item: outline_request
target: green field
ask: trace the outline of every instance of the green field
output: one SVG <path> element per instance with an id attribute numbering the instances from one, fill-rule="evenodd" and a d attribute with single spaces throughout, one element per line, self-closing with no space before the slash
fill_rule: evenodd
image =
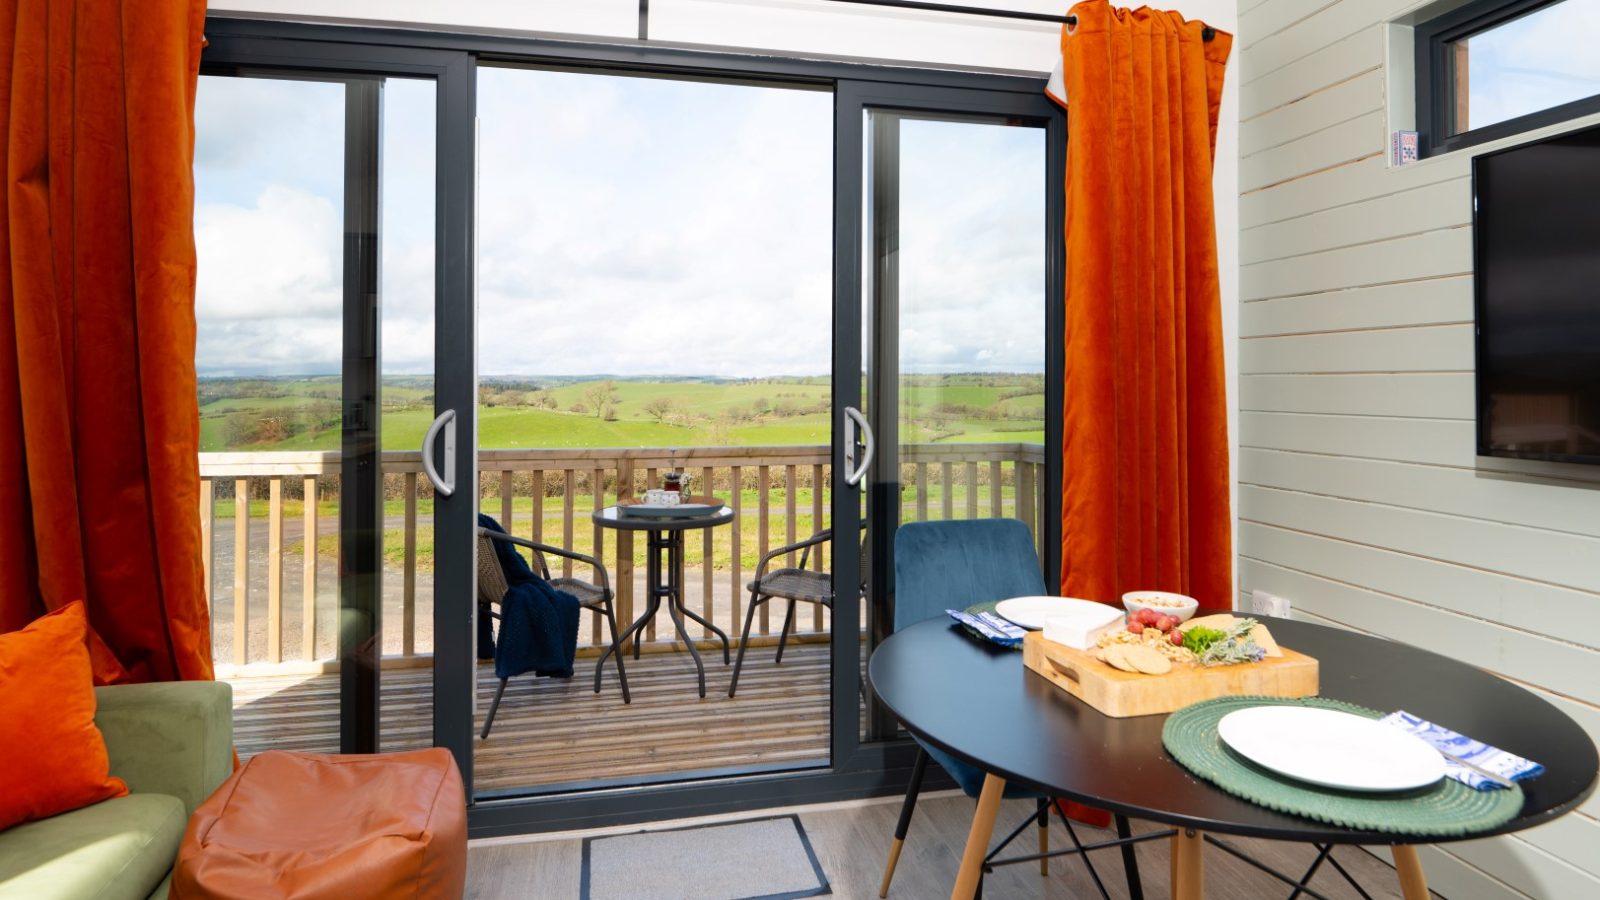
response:
<path id="1" fill-rule="evenodd" d="M 478 410 L 479 446 L 484 449 L 551 448 L 821 445 L 831 441 L 830 384 L 822 377 L 746 379 L 656 379 L 492 378 L 483 379 Z M 203 379 L 200 386 L 202 451 L 337 450 L 340 444 L 340 384 L 337 375 L 278 379 Z M 1031 374 L 981 373 L 907 377 L 901 384 L 901 441 L 910 442 L 1043 442 L 1043 379 Z M 432 384 L 425 378 L 405 377 L 386 381 L 383 388 L 382 443 L 389 450 L 417 449 L 433 416 Z"/>
<path id="2" fill-rule="evenodd" d="M 826 445 L 831 440 L 830 387 L 826 378 L 770 379 L 483 379 L 477 408 L 480 445 L 483 449 Z M 288 379 L 205 379 L 201 384 L 202 450 L 260 452 L 339 449 L 339 378 L 326 376 Z M 1042 443 L 1042 377 L 1023 374 L 912 376 L 901 382 L 901 439 L 908 443 L 955 442 Z M 385 449 L 417 449 L 433 416 L 433 393 L 427 379 L 401 378 L 384 383 L 382 429 Z M 969 489 L 983 515 L 990 515 L 992 491 L 999 490 L 1003 514 L 1016 515 L 1016 473 L 1009 467 L 1000 484 L 991 484 L 986 466 L 972 486 L 959 466 L 950 489 L 957 516 L 964 515 Z M 739 556 L 744 571 L 752 571 L 759 559 L 759 497 L 751 480 L 743 485 Z M 404 564 L 404 534 L 392 525 L 405 513 L 397 476 L 389 476 L 384 552 L 387 566 Z M 768 495 L 770 547 L 784 544 L 790 525 L 785 514 L 788 486 L 777 472 Z M 594 502 L 586 477 L 574 490 L 574 550 L 591 552 L 594 530 L 586 520 Z M 547 481 L 542 530 L 548 541 L 564 544 L 562 483 Z M 795 535 L 804 537 L 813 531 L 810 473 L 803 473 L 795 486 Z M 338 515 L 338 502 L 324 497 L 317 506 L 324 524 L 316 549 L 324 558 L 337 554 L 336 527 L 326 523 Z M 227 534 L 236 511 L 230 482 L 218 485 L 215 513 L 218 529 Z M 732 530 L 720 528 L 714 536 L 711 566 L 724 571 L 733 563 Z M 532 532 L 532 498 L 519 490 L 512 510 L 517 534 Z M 417 533 L 417 564 L 424 572 L 432 567 L 432 529 L 424 525 Z M 297 484 L 289 483 L 284 500 L 283 518 L 298 522 L 304 511 Z M 269 506 L 257 478 L 249 505 L 250 519 L 266 519 Z M 936 475 L 929 486 L 928 513 L 938 519 L 946 491 Z M 496 516 L 502 513 L 496 485 L 488 485 L 480 507 Z M 913 478 L 904 474 L 906 520 L 917 518 Z M 432 516 L 432 497 L 423 492 L 416 511 L 425 523 Z M 284 548 L 291 559 L 305 552 L 302 543 L 294 542 Z M 701 548 L 690 547 L 697 565 Z"/>

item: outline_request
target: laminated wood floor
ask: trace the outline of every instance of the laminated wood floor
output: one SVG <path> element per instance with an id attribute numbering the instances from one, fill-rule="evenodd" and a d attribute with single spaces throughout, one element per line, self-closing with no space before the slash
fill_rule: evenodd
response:
<path id="1" fill-rule="evenodd" d="M 791 643 L 782 666 L 773 665 L 773 647 L 753 647 L 747 656 L 736 699 L 725 696 L 732 668 L 707 652 L 707 698 L 698 698 L 693 666 L 685 653 L 651 653 L 626 661 L 633 703 L 623 705 L 613 662 L 608 661 L 600 694 L 593 693 L 593 658 L 579 658 L 576 677 L 570 681 L 525 677 L 511 679 L 488 740 L 476 740 L 475 779 L 479 793 L 604 781 L 623 783 L 751 766 L 784 768 L 826 761 L 828 750 L 828 645 Z M 242 759 L 269 748 L 338 752 L 338 675 L 328 675 L 270 676 L 233 679 L 235 742 Z M 382 676 L 381 725 L 384 750 L 410 749 L 431 744 L 432 669 L 386 669 Z M 490 664 L 479 669 L 476 723 L 480 728 L 497 683 Z"/>
<path id="2" fill-rule="evenodd" d="M 886 802 L 870 801 L 799 810 L 799 817 L 832 889 L 831 897 L 863 900 L 875 897 L 901 802 L 894 797 Z M 552 835 L 533 840 L 499 839 L 473 842 L 469 849 L 467 897 L 559 900 L 579 898 L 583 843 L 580 835 Z M 949 897 L 974 809 L 974 801 L 953 792 L 925 795 L 918 803 L 889 897 L 893 900 L 925 900 Z M 1069 857 L 1051 860 L 1049 876 L 1041 876 L 1036 863 L 1002 867 L 986 878 L 984 897 L 988 900 L 1084 900 L 1100 896 L 1082 863 Z M 1283 900 L 1291 889 L 1213 847 L 1204 854 L 1207 898 Z M 1397 900 L 1401 896 L 1393 868 L 1359 848 L 1340 847 L 1333 854 L 1375 900 Z M 1299 877 L 1317 852 L 1308 845 L 1245 839 L 1228 839 L 1263 862 Z M 1137 845 L 1145 898 L 1169 897 L 1169 856 L 1165 840 Z M 1114 900 L 1128 900 L 1119 851 L 1110 848 L 1092 853 L 1097 871 Z M 1312 887 L 1333 900 L 1359 900 L 1361 895 L 1325 864 L 1313 879 Z M 1033 801 L 1016 800 L 1002 804 L 995 841 L 1029 814 Z M 1031 832 L 1018 840 L 1006 854 L 1035 852 L 1038 840 Z M 1086 843 L 1113 838 L 1112 833 L 1080 825 L 1078 835 Z M 1069 843 L 1054 819 L 1049 833 L 1053 847 Z M 754 812 L 717 819 L 756 818 L 774 813 Z M 1134 822 L 1136 833 L 1155 829 L 1150 823 Z M 644 827 L 670 828 L 687 823 L 669 822 Z M 639 825 L 615 830 L 638 831 Z"/>

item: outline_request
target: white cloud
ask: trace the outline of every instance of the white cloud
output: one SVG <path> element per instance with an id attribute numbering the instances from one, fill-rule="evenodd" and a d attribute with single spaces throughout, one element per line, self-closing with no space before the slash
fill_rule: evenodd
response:
<path id="1" fill-rule="evenodd" d="M 266 188 L 251 208 L 210 202 L 197 205 L 195 217 L 196 246 L 199 259 L 197 305 L 199 317 L 213 321 L 278 317 L 290 312 L 298 316 L 339 315 L 342 309 L 342 233 L 339 213 L 329 200 L 292 187 L 276 185 Z"/>
<path id="2" fill-rule="evenodd" d="M 197 314 L 200 322 L 196 365 L 203 374 L 280 374 L 337 373 L 341 367 L 343 299 L 343 86 L 326 82 L 202 77 L 197 109 L 197 203 L 195 221 L 198 261 Z M 433 366 L 434 270 L 433 230 L 434 90 L 431 82 L 391 79 L 384 86 L 381 291 L 383 310 L 383 358 L 385 372 L 432 372 Z"/>
<path id="3" fill-rule="evenodd" d="M 829 371 L 832 352 L 832 96 L 823 92 L 486 67 L 479 74 L 478 370 L 485 374 L 817 374 Z M 305 83 L 259 80 L 231 93 L 203 78 L 199 125 L 207 151 L 197 163 L 202 372 L 337 372 L 340 355 L 342 225 L 337 171 L 342 144 L 325 133 L 327 123 L 288 102 L 309 100 Z M 903 127 L 901 282 L 904 370 L 1038 370 L 1043 359 L 1043 132 L 1036 129 L 907 121 Z M 392 81 L 386 88 L 383 247 L 383 351 L 385 372 L 431 371 L 434 293 L 432 84 Z M 224 139 L 227 128 L 245 128 L 260 144 Z M 263 129 L 261 119 L 282 115 L 280 128 Z"/>
<path id="4" fill-rule="evenodd" d="M 480 73 L 479 359 L 485 374 L 755 374 L 827 372 L 831 358 L 831 97 L 809 92 L 520 70 L 483 69 Z"/>

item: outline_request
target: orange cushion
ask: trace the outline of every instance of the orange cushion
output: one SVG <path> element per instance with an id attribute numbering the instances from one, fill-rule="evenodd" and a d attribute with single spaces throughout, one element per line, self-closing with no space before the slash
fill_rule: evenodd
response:
<path id="1" fill-rule="evenodd" d="M 460 898 L 464 889 L 466 865 L 466 821 L 464 788 L 453 758 L 446 749 L 367 755 L 329 755 L 273 750 L 254 756 L 197 809 L 189 823 L 173 873 L 170 895 L 173 900 L 274 897 L 301 900 L 355 900 L 359 898 Z"/>
<path id="2" fill-rule="evenodd" d="M 19 631 L 0 635 L 0 829 L 65 812 L 128 793 L 125 782 L 109 775 L 109 759 L 103 737 L 94 722 L 96 704 L 89 653 L 86 646 L 87 620 L 82 602 L 74 602 L 40 618 Z"/>

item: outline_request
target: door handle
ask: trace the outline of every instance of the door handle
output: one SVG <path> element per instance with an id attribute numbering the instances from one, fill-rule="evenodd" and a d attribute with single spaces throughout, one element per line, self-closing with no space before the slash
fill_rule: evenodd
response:
<path id="1" fill-rule="evenodd" d="M 844 455 L 846 466 L 845 481 L 847 485 L 858 488 L 873 460 L 875 452 L 875 441 L 872 429 L 863 414 L 855 407 L 844 407 L 845 448 Z M 862 447 L 859 462 L 857 460 L 858 433 Z"/>
<path id="2" fill-rule="evenodd" d="M 451 496 L 455 489 L 456 455 L 456 410 L 448 409 L 438 415 L 427 431 L 422 444 L 422 463 L 424 470 L 436 493 L 445 497 Z M 435 441 L 442 430 L 444 434 L 444 467 L 449 476 L 442 476 L 434 464 L 433 455 Z"/>

